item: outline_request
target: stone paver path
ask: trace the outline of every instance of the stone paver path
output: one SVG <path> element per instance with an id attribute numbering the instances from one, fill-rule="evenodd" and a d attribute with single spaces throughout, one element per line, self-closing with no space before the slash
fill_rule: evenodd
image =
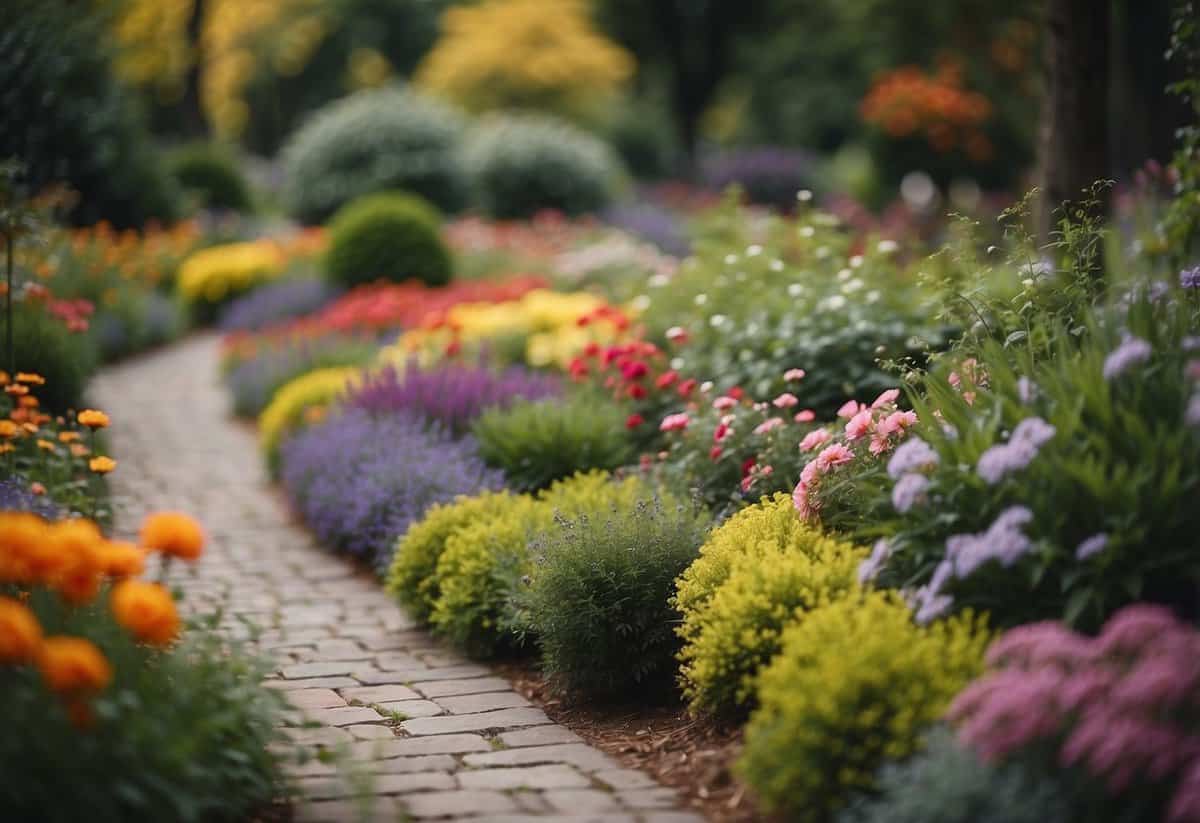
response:
<path id="1" fill-rule="evenodd" d="M 195 572 L 178 575 L 192 608 L 225 603 L 227 630 L 253 640 L 277 662 L 272 681 L 320 727 L 289 730 L 298 742 L 311 747 L 337 747 L 350 753 L 350 768 L 371 781 L 345 779 L 343 770 L 315 760 L 296 771 L 305 798 L 297 810 L 297 820 L 360 820 L 355 785 L 370 785 L 371 820 L 475 819 L 492 821 L 545 820 L 681 823 L 703 819 L 680 809 L 674 793 L 586 744 L 568 729 L 554 724 L 493 672 L 438 644 L 403 613 L 376 582 L 345 561 L 319 548 L 308 534 L 290 521 L 284 504 L 265 478 L 252 431 L 228 420 L 226 396 L 217 383 L 217 338 L 201 336 L 102 373 L 93 384 L 91 402 L 112 414 L 111 449 L 120 466 L 111 477 L 119 531 L 129 533 L 148 510 L 179 509 L 201 518 L 211 536 L 208 550 Z"/>

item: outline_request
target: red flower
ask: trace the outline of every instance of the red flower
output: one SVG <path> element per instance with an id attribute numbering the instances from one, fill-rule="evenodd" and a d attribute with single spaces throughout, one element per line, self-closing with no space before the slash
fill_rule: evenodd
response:
<path id="1" fill-rule="evenodd" d="M 697 380 L 690 378 L 683 381 L 678 385 L 677 391 L 680 396 L 686 398 L 693 392 L 697 385 Z"/>
<path id="2" fill-rule="evenodd" d="M 743 390 L 739 387 L 734 386 L 725 392 L 726 396 L 739 400 L 743 398 L 744 394 Z"/>
<path id="3" fill-rule="evenodd" d="M 710 459 L 714 461 L 718 460 L 723 452 L 722 447 L 718 446 L 713 446 L 710 450 Z"/>
<path id="4" fill-rule="evenodd" d="M 646 397 L 647 393 L 646 389 L 642 386 L 638 384 L 631 384 L 627 389 L 629 397 L 633 399 L 642 399 Z"/>
<path id="5" fill-rule="evenodd" d="M 741 474 L 743 478 L 748 476 L 756 464 L 756 457 L 751 456 L 742 463 L 741 470 Z"/>
<path id="6" fill-rule="evenodd" d="M 645 420 L 642 415 L 635 413 L 628 416 L 625 424 L 627 429 L 634 429 L 644 424 Z"/>
<path id="7" fill-rule="evenodd" d="M 595 357 L 599 355 L 601 351 L 601 349 L 598 343 L 594 341 L 591 341 L 583 348 L 583 356 L 588 357 Z"/>
<path id="8" fill-rule="evenodd" d="M 638 380 L 648 374 L 649 369 L 645 362 L 636 360 L 628 363 L 622 367 L 622 371 L 623 377 L 627 380 Z"/>
<path id="9" fill-rule="evenodd" d="M 673 370 L 670 370 L 659 376 L 656 380 L 656 387 L 660 389 L 664 389 L 669 387 L 677 381 L 679 376 L 677 372 Z"/>
<path id="10" fill-rule="evenodd" d="M 569 366 L 569 373 L 572 379 L 579 380 L 586 378 L 589 372 L 587 363 L 581 357 L 576 357 L 571 360 Z"/>

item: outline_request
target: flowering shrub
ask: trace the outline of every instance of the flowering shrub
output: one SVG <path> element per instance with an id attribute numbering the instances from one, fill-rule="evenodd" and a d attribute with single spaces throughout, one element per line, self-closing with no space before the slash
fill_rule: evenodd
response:
<path id="1" fill-rule="evenodd" d="M 50 306 L 34 291 L 26 290 L 24 297 L 13 302 L 13 348 L 12 361 L 44 378 L 46 382 L 37 391 L 42 402 L 49 411 L 64 411 L 81 403 L 86 382 L 96 367 L 95 353 L 86 336 L 80 331 L 73 331 L 52 313 Z M 7 340 L 7 316 L 0 316 L 0 339 Z"/>
<path id="2" fill-rule="evenodd" d="M 176 290 L 202 321 L 215 318 L 218 308 L 230 299 L 260 284 L 273 280 L 284 271 L 285 259 L 279 247 L 268 241 L 262 240 L 209 247 L 189 255 L 180 266 Z"/>
<path id="3" fill-rule="evenodd" d="M 1113 615 L 1095 638 L 1077 634 L 1058 623 L 1039 623 L 1010 630 L 992 645 L 986 658 L 991 671 L 958 696 L 950 712 L 961 740 L 988 760 L 996 762 L 1024 761 L 1048 770 L 1073 770 L 1104 792 L 1082 791 L 1088 806 L 1078 819 L 1200 821 L 1200 750 L 1197 723 L 1197 695 L 1200 691 L 1200 633 L 1161 607 L 1134 604 Z"/>
<path id="4" fill-rule="evenodd" d="M 962 151 L 975 162 L 988 161 L 994 149 L 982 129 L 992 114 L 992 104 L 981 94 L 964 89 L 962 66 L 953 62 L 944 62 L 934 74 L 927 73 L 914 66 L 905 66 L 883 74 L 877 79 L 860 105 L 863 120 L 880 128 L 893 138 L 916 136 L 923 138 L 938 152 Z"/>
<path id="5" fill-rule="evenodd" d="M 192 558 L 199 554 L 200 527 L 184 515 L 150 518 L 139 545 L 106 540 L 92 522 L 79 519 L 50 524 L 29 513 L 0 513 L 0 707 L 6 719 L 6 733 L 0 741 L 0 764 L 7 778 L 0 785 L 0 800 L 8 812 L 23 819 L 238 819 L 268 804 L 282 788 L 282 760 L 287 750 L 278 730 L 285 708 L 277 692 L 260 685 L 267 668 L 202 625 L 184 627 L 171 594 L 161 585 L 139 579 L 148 552 Z M 73 776 L 70 791 L 62 790 L 63 768 Z"/>
<path id="6" fill-rule="evenodd" d="M 454 440 L 442 431 L 411 415 L 376 416 L 362 409 L 347 409 L 291 437 L 281 448 L 280 479 L 289 498 L 318 537 L 330 547 L 365 559 L 378 568 L 387 568 L 397 538 L 433 504 L 452 500 L 456 496 L 501 486 L 501 475 L 484 467 L 469 439 Z"/>
<path id="7" fill-rule="evenodd" d="M 1097 628 L 1114 609 L 1136 600 L 1160 601 L 1194 614 L 1194 592 L 1190 583 L 1200 572 L 1191 544 L 1199 522 L 1190 500 L 1200 486 L 1200 386 L 1197 382 L 1194 325 L 1187 296 L 1163 294 L 1156 302 L 1145 292 L 1126 308 L 1081 318 L 1082 343 L 1063 331 L 1053 358 L 1039 358 L 984 344 L 979 362 L 949 362 L 932 371 L 924 383 L 927 396 L 914 402 L 922 421 L 917 437 L 900 447 L 882 470 L 857 478 L 861 532 L 885 537 L 867 571 L 885 585 L 915 588 L 923 616 L 965 606 L 987 608 L 1002 626 L 1055 617 L 1077 626 Z"/>
<path id="8" fill-rule="evenodd" d="M 278 450 L 285 437 L 306 422 L 318 420 L 324 415 L 326 407 L 342 397 L 362 377 L 362 371 L 354 367 L 333 367 L 319 369 L 295 378 L 276 391 L 271 401 L 258 417 L 260 447 L 267 459 L 269 468 L 274 472 L 278 466 Z"/>
<path id="9" fill-rule="evenodd" d="M 364 409 L 376 414 L 405 412 L 437 422 L 456 434 L 463 434 L 477 417 L 494 408 L 504 408 L 521 399 L 533 400 L 557 396 L 560 385 L 555 377 L 533 373 L 518 367 L 498 372 L 483 366 L 470 366 L 447 362 L 424 370 L 411 360 L 404 369 L 388 367 L 368 378 L 351 392 L 346 401 L 347 406 Z M 481 441 L 481 454 L 487 459 L 486 446 Z"/>
<path id="10" fill-rule="evenodd" d="M 629 462 L 634 453 L 624 426 L 625 414 L 617 407 L 587 393 L 576 393 L 563 400 L 519 401 L 506 408 L 494 408 L 484 412 L 472 426 L 472 431 L 479 444 L 480 454 L 488 464 L 503 470 L 510 486 L 523 491 L 533 491 L 547 487 L 553 482 L 582 471 L 615 469 Z"/>
<path id="11" fill-rule="evenodd" d="M 304 337 L 284 338 L 278 345 L 261 347 L 253 357 L 241 361 L 222 377 L 233 398 L 233 411 L 237 416 L 256 417 L 266 408 L 280 388 L 309 372 L 339 367 L 366 366 L 376 354 L 378 347 L 372 340 L 338 335 L 330 335 L 322 337 Z"/>
<path id="12" fill-rule="evenodd" d="M 700 556 L 679 578 L 673 603 L 683 616 L 677 631 L 684 644 L 681 654 L 681 682 L 692 709 L 726 713 L 752 708 L 756 673 L 779 652 L 781 632 L 803 618 L 807 611 L 841 596 L 856 586 L 856 569 L 866 553 L 851 544 L 826 537 L 800 521 L 787 496 L 781 494 L 738 513 L 714 530 L 700 549 Z"/>
<path id="13" fill-rule="evenodd" d="M 854 793 L 872 790 L 877 769 L 887 760 L 899 760 L 919 750 L 923 729 L 941 715 L 955 694 L 980 671 L 988 637 L 980 619 L 965 615 L 924 627 L 915 626 L 910 609 L 893 593 L 872 592 L 841 599 L 815 609 L 783 634 L 781 652 L 759 677 L 758 707 L 746 729 L 746 744 L 737 769 L 769 809 L 796 821 L 824 821 L 843 806 Z"/>
<path id="14" fill-rule="evenodd" d="M 449 252 L 440 237 L 441 215 L 428 202 L 414 195 L 401 192 L 379 192 L 358 198 L 339 209 L 329 223 L 330 244 L 324 260 L 325 269 L 332 280 L 347 287 L 370 283 L 380 279 L 397 282 L 413 279 L 431 286 L 443 286 L 452 279 L 453 265 Z"/>
<path id="15" fill-rule="evenodd" d="M 313 314 L 338 297 L 338 290 L 322 278 L 311 276 L 291 278 L 256 288 L 250 293 L 231 302 L 222 313 L 219 323 L 221 330 L 226 332 L 243 331 L 257 331 L 296 318 Z"/>

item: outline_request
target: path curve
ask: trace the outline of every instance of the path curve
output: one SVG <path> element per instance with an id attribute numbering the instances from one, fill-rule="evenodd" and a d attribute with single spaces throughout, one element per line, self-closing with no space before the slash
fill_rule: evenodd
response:
<path id="1" fill-rule="evenodd" d="M 217 383 L 218 337 L 207 333 L 104 371 L 93 382 L 90 401 L 111 414 L 110 447 L 120 466 L 110 477 L 118 532 L 129 535 L 147 511 L 178 508 L 203 520 L 211 541 L 195 573 L 173 578 L 186 590 L 189 609 L 225 602 L 228 632 L 254 638 L 279 666 L 271 682 L 322 727 L 291 731 L 297 741 L 312 747 L 346 745 L 356 768 L 372 776 L 373 820 L 434 819 L 505 821 L 550 820 L 662 823 L 697 823 L 704 818 L 681 810 L 677 796 L 639 771 L 629 770 L 546 717 L 492 671 L 439 644 L 409 618 L 373 581 L 348 562 L 319 548 L 311 536 L 293 523 L 265 476 L 252 431 L 229 420 L 226 394 Z M 306 799 L 297 807 L 297 820 L 352 821 L 359 819 L 352 786 L 329 765 L 314 761 L 296 772 Z"/>

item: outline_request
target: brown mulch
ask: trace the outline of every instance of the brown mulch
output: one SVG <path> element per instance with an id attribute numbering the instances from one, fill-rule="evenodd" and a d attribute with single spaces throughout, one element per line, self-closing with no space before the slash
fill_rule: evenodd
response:
<path id="1" fill-rule="evenodd" d="M 732 775 L 730 769 L 741 748 L 740 728 L 719 726 L 708 720 L 692 717 L 680 705 L 601 705 L 564 702 L 538 671 L 518 663 L 493 664 L 500 674 L 511 681 L 515 690 L 543 709 L 551 719 L 576 733 L 588 743 L 618 759 L 624 766 L 641 770 L 662 784 L 677 789 L 689 807 L 717 823 L 747 823 L 764 819 L 743 786 Z"/>

